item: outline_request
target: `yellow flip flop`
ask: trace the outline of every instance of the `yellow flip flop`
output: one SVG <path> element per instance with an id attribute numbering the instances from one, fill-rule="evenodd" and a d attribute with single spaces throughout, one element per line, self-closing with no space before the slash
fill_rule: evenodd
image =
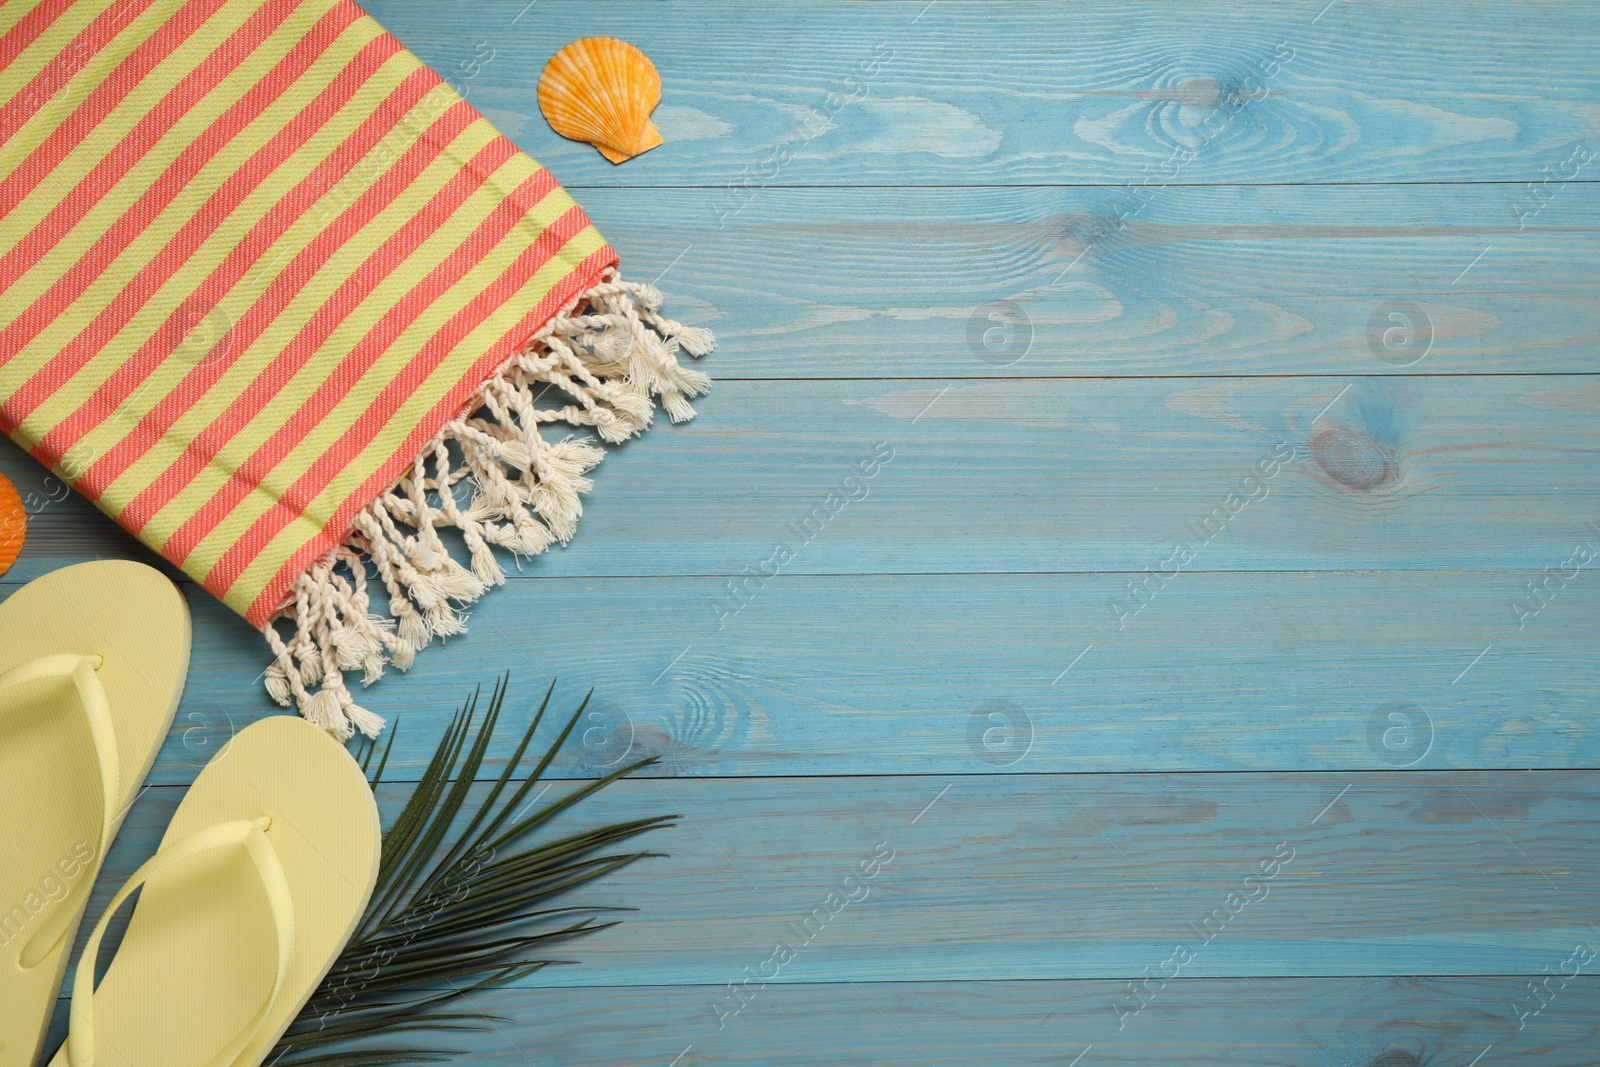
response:
<path id="1" fill-rule="evenodd" d="M 25 585 L 0 604 L 0 1067 L 29 1067 L 35 1062 L 60 986 L 69 951 L 102 860 L 171 725 L 188 670 L 191 628 L 186 601 L 173 584 L 156 569 L 131 561 L 99 561 L 63 568 Z"/>
<path id="2" fill-rule="evenodd" d="M 199 775 L 175 814 L 157 853 L 117 893 L 85 946 L 73 984 L 69 1036 L 51 1067 L 258 1067 L 313 993 L 351 936 L 370 898 L 379 867 L 381 835 L 377 810 L 367 779 L 348 752 L 321 729 L 296 716 L 274 716 L 243 729 Z M 112 916 L 142 886 L 122 942 L 96 989 L 95 959 Z"/>

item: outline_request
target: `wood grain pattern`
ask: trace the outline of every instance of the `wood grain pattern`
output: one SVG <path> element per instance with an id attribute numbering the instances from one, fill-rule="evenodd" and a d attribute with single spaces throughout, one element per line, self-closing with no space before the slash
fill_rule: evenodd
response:
<path id="1" fill-rule="evenodd" d="M 1582 540 L 1600 541 L 1600 389 L 1600 377 L 1514 377 L 1354 379 L 1284 378 L 949 381 L 723 382 L 689 426 L 660 428 L 602 463 L 576 543 L 540 557 L 517 573 L 526 576 L 616 575 L 798 573 L 1140 571 L 1163 562 L 1181 541 L 1198 549 L 1186 569 L 1535 569 L 1556 565 Z M 50 502 L 65 490 L 13 446 L 3 445 L 0 468 L 35 505 L 31 538 L 8 580 L 119 548 L 124 539 L 77 499 Z M 780 541 L 797 549 L 793 559 L 768 563 Z"/>
<path id="2" fill-rule="evenodd" d="M 1600 736 L 1592 722 L 1599 585 L 1590 574 L 1566 588 L 1520 631 L 1508 603 L 1534 574 L 1433 573 L 1194 573 L 1173 581 L 1119 632 L 1109 604 L 1125 590 L 1128 575 L 792 576 L 775 581 L 721 632 L 712 609 L 724 593 L 715 578 L 563 579 L 512 582 L 479 604 L 464 635 L 427 651 L 409 676 L 390 675 L 362 695 L 364 706 L 403 724 L 391 764 L 398 778 L 415 778 L 431 753 L 434 731 L 474 686 L 510 669 L 518 687 L 513 723 L 523 723 L 553 678 L 561 707 L 574 708 L 590 685 L 598 690 L 582 730 L 555 773 L 582 778 L 630 757 L 661 756 L 666 774 L 700 777 L 816 774 L 1244 770 L 1366 770 L 1401 765 L 1428 768 L 1593 767 L 1600 763 Z M 238 728 L 277 710 L 255 680 L 268 661 L 260 638 L 204 594 L 186 586 L 197 621 L 194 665 L 178 718 L 150 780 L 187 783 Z"/>
<path id="3" fill-rule="evenodd" d="M 726 985 L 751 972 L 775 984 L 857 981 L 1132 979 L 1143 976 L 1216 977 L 1539 974 L 1563 960 L 1577 941 L 1600 947 L 1592 885 L 1600 867 L 1591 829 L 1600 815 L 1600 772 L 1370 773 L 1302 775 L 938 775 L 741 781 L 637 780 L 618 784 L 554 825 L 563 832 L 648 813 L 680 812 L 684 822 L 647 843 L 671 856 L 637 863 L 581 891 L 587 904 L 639 906 L 620 928 L 563 951 L 583 965 L 550 969 L 527 981 L 532 986 Z M 93 915 L 153 845 L 182 791 L 152 789 L 129 817 L 90 908 Z M 385 789 L 379 805 L 391 818 L 405 793 Z M 780 942 L 795 958 L 760 967 Z M 1187 963 L 1162 965 L 1178 944 L 1191 949 Z"/>
<path id="4" fill-rule="evenodd" d="M 1515 217 L 1528 193 L 1526 185 L 1165 188 L 1125 225 L 1116 222 L 1123 191 L 1116 188 L 769 189 L 724 224 L 716 221 L 722 194 L 707 189 L 584 190 L 585 207 L 623 254 L 624 271 L 645 280 L 660 277 L 675 313 L 718 330 L 722 350 L 705 364 L 719 377 L 1007 377 L 1204 374 L 1460 374 L 1593 371 L 1600 315 L 1592 250 L 1600 229 L 1600 187 L 1579 181 L 1550 194 L 1547 208 L 1524 222 Z"/>
<path id="5" fill-rule="evenodd" d="M 1273 1067 L 1328 1063 L 1366 1067 L 1388 1053 L 1394 1067 L 1431 1063 L 1466 1065 L 1487 1049 L 1505 1061 L 1544 1067 L 1589 1067 L 1593 1062 L 1588 1011 L 1600 989 L 1595 978 L 1576 979 L 1562 997 L 1519 1030 L 1513 1007 L 1526 992 L 1523 978 L 1263 978 L 1250 980 L 1182 980 L 1170 986 L 1158 1010 L 1153 1006 L 1119 1032 L 1109 1004 L 1126 995 L 1125 982 L 1085 981 L 832 983 L 771 986 L 745 1015 L 718 1030 L 713 988 L 691 985 L 488 991 L 472 998 L 479 1013 L 502 1017 L 493 1031 L 471 1039 L 473 1064 L 502 1067 L 552 1063 L 570 1067 L 663 1067 L 681 1053 L 680 1064 L 809 1067 L 824 1062 L 876 1067 L 1007 1063 L 1064 1067 L 1083 1053 L 1079 1066 L 1172 1067 Z M 51 1046 L 65 1036 L 66 1002 L 60 1002 Z"/>
<path id="6" fill-rule="evenodd" d="M 466 4 L 434 0 L 374 0 L 372 12 L 427 62 L 456 80 L 499 127 L 572 186 L 730 185 L 730 208 L 762 185 L 1116 184 L 1169 174 L 1176 151 L 1195 152 L 1175 168 L 1181 183 L 1529 181 L 1565 159 L 1575 143 L 1595 140 L 1596 71 L 1591 59 L 1600 31 L 1582 4 L 1480 0 L 1462 13 L 1419 2 L 1336 5 L 1317 19 L 1322 3 L 1130 5 L 1112 0 L 1003 4 L 957 0 L 750 6 L 727 0 L 656 4 L 545 0 L 525 13 L 526 0 Z M 668 144 L 622 167 L 606 164 L 591 147 L 558 138 L 537 114 L 533 88 L 547 58 L 571 39 L 600 33 L 623 37 L 647 51 L 663 74 L 664 98 L 656 117 Z"/>

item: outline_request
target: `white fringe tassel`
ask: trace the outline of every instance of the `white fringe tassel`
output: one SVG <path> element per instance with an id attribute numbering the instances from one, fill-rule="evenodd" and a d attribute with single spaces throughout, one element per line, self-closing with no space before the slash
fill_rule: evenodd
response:
<path id="1" fill-rule="evenodd" d="M 546 441 L 539 429 L 546 422 L 593 428 L 606 443 L 620 443 L 651 425 L 656 396 L 675 423 L 693 417 L 688 398 L 703 394 L 711 384 L 705 374 L 679 366 L 678 352 L 698 357 L 715 348 L 711 332 L 665 319 L 657 313 L 663 297 L 653 286 L 622 282 L 613 271 L 535 336 L 501 372 L 483 384 L 469 410 L 443 427 L 404 476 L 359 513 L 344 544 L 301 574 L 264 632 L 277 657 L 264 676 L 269 695 L 339 738 L 379 735 L 385 720 L 356 704 L 344 681 L 344 672 L 361 670 L 364 685 L 376 681 L 390 662 L 404 671 L 431 639 L 465 631 L 463 607 L 506 579 L 492 546 L 530 557 L 572 537 L 581 511 L 580 495 L 594 484 L 585 475 L 602 459 L 604 450 L 585 440 Z M 371 611 L 366 563 L 370 560 L 389 596 L 389 618 Z M 470 568 L 453 559 L 438 531 L 443 527 L 459 530 L 470 556 Z M 548 386 L 560 391 L 566 403 L 557 408 L 537 406 L 535 394 Z M 462 508 L 453 489 L 464 480 L 471 486 L 471 502 Z M 278 623 L 290 622 L 293 635 L 285 640 Z"/>

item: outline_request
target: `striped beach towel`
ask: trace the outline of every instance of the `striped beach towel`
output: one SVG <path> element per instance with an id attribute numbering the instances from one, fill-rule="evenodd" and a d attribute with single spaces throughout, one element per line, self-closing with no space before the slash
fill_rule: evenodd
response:
<path id="1" fill-rule="evenodd" d="M 710 350 L 710 334 L 661 318 L 657 291 L 618 279 L 616 254 L 551 175 L 505 139 L 457 92 L 348 0 L 4 0 L 0 21 L 0 422 L 7 434 L 132 533 L 265 633 L 276 655 L 265 679 L 274 697 L 339 735 L 376 734 L 383 721 L 356 704 L 343 677 L 358 670 L 371 683 L 391 663 L 404 668 L 433 637 L 462 630 L 462 607 L 505 578 L 493 548 L 531 555 L 572 536 L 589 470 L 602 456 L 587 433 L 616 444 L 649 425 L 657 399 L 678 420 L 708 381 L 676 358 Z M 588 430 L 582 438 L 553 439 L 564 425 Z"/>

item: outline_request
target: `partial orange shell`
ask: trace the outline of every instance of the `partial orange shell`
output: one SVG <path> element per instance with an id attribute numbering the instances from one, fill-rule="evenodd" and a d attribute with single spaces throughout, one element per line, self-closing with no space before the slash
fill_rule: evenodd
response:
<path id="1" fill-rule="evenodd" d="M 17 491 L 10 481 L 0 474 L 0 575 L 4 574 L 14 563 L 24 543 L 26 530 L 26 512 L 22 501 Z"/>
<path id="2" fill-rule="evenodd" d="M 652 61 L 635 46 L 615 38 L 599 37 L 575 40 L 555 54 L 543 70 L 538 87 L 539 108 L 553 129 L 564 137 L 591 143 L 611 162 L 618 163 L 663 144 L 662 136 L 648 117 L 661 98 L 661 79 Z"/>

